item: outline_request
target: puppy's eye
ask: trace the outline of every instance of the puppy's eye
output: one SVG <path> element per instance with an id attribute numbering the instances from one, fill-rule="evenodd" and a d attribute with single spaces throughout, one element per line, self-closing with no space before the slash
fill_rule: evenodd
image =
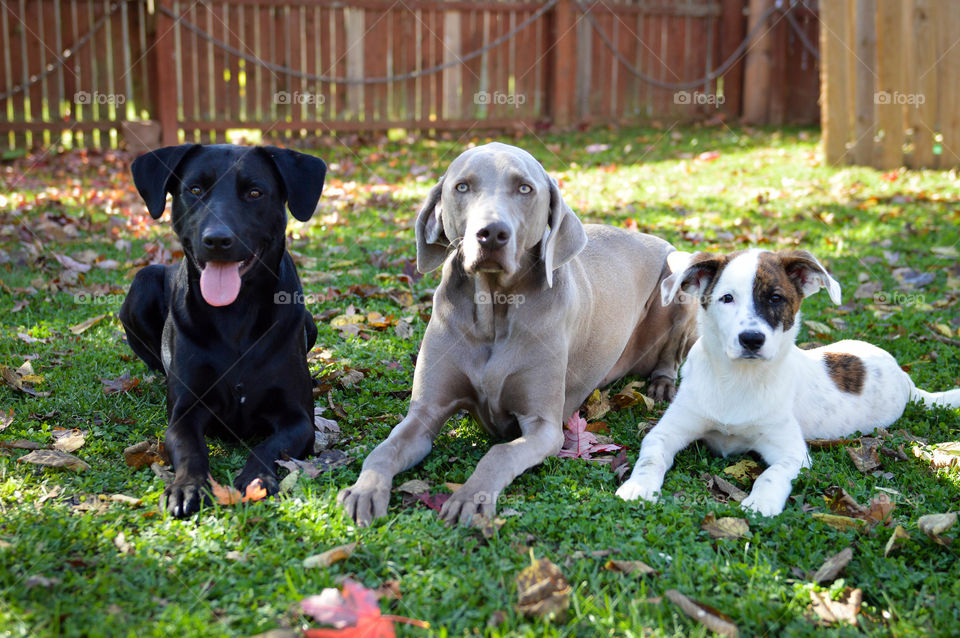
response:
<path id="1" fill-rule="evenodd" d="M 731 294 L 727 293 L 719 298 L 720 303 L 726 304 L 733 303 L 734 299 L 734 298 Z"/>
<path id="2" fill-rule="evenodd" d="M 189 188 L 189 192 L 195 196 L 200 196 L 203 194 L 203 190 L 200 186 L 196 185 L 194 185 Z"/>
<path id="3" fill-rule="evenodd" d="M 457 191 L 461 193 L 465 193 L 469 191 L 469 185 L 465 182 L 460 182 L 462 183 L 458 183 L 455 187 Z"/>
<path id="4" fill-rule="evenodd" d="M 521 184 L 518 188 L 519 193 L 524 194 L 528 194 L 532 192 L 533 190 L 531 186 L 527 184 Z"/>
<path id="5" fill-rule="evenodd" d="M 262 196 L 262 192 L 260 189 L 254 188 L 248 192 L 248 196 L 253 199 L 257 199 L 261 197 Z"/>
<path id="6" fill-rule="evenodd" d="M 769 300 L 770 304 L 779 304 L 784 302 L 784 297 L 777 293 L 770 295 Z"/>

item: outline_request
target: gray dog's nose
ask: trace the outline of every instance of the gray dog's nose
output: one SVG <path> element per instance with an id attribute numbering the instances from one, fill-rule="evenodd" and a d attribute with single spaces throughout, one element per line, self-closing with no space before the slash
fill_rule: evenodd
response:
<path id="1" fill-rule="evenodd" d="M 204 248 L 216 251 L 227 250 L 232 247 L 234 238 L 232 234 L 225 228 L 210 228 L 203 232 L 201 240 Z"/>
<path id="2" fill-rule="evenodd" d="M 759 331 L 746 331 L 739 334 L 739 341 L 742 347 L 751 352 L 758 352 L 765 342 L 765 335 Z"/>
<path id="3" fill-rule="evenodd" d="M 502 222 L 494 222 L 477 231 L 477 237 L 478 243 L 483 247 L 490 250 L 496 250 L 503 247 L 510 240 L 510 231 L 508 226 Z"/>

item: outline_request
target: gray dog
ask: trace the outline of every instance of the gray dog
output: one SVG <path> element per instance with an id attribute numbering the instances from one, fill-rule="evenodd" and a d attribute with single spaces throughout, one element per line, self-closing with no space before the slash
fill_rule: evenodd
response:
<path id="1" fill-rule="evenodd" d="M 594 390 L 629 373 L 651 378 L 650 393 L 661 401 L 674 397 L 677 367 L 695 338 L 695 308 L 687 304 L 660 305 L 660 282 L 672 273 L 666 259 L 674 250 L 667 242 L 651 236 L 604 225 L 583 225 L 561 198 L 558 186 L 533 156 L 517 147 L 494 143 L 468 150 L 454 160 L 421 209 L 416 224 L 418 269 L 426 273 L 443 265 L 442 277 L 416 365 L 409 411 L 384 442 L 368 454 L 357 482 L 338 496 L 349 516 L 362 526 L 386 514 L 393 476 L 423 460 L 449 416 L 466 408 L 491 435 L 508 442 L 493 445 L 466 483 L 445 503 L 440 517 L 468 525 L 474 513 L 493 516 L 498 495 L 519 474 L 558 452 L 564 440 L 563 423 Z"/>

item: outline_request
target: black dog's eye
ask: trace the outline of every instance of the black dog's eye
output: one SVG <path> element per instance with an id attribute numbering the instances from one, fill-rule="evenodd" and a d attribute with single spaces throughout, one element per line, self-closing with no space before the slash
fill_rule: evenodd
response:
<path id="1" fill-rule="evenodd" d="M 194 185 L 189 188 L 190 193 L 194 195 L 199 197 L 203 194 L 203 190 L 200 186 L 196 185 Z"/>
<path id="2" fill-rule="evenodd" d="M 779 304 L 784 302 L 784 297 L 777 293 L 772 293 L 769 298 L 769 302 L 773 304 Z"/>
<path id="3" fill-rule="evenodd" d="M 727 293 L 719 298 L 719 302 L 726 304 L 732 303 L 734 300 L 734 298 L 732 294 Z"/>
<path id="4" fill-rule="evenodd" d="M 469 185 L 465 182 L 460 182 L 462 183 L 458 183 L 455 187 L 457 191 L 457 192 L 464 193 L 468 192 L 469 188 Z"/>
<path id="5" fill-rule="evenodd" d="M 519 193 L 524 194 L 528 194 L 532 192 L 533 190 L 531 186 L 527 184 L 520 184 L 518 188 Z"/>
<path id="6" fill-rule="evenodd" d="M 249 197 L 253 199 L 257 199 L 261 197 L 262 196 L 262 192 L 260 189 L 254 188 L 248 192 Z"/>

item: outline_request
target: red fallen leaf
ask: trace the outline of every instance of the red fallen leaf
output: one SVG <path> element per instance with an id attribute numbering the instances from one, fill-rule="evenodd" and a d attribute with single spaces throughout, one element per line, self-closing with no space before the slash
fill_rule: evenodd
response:
<path id="1" fill-rule="evenodd" d="M 880 178 L 891 183 L 898 179 L 899 175 L 898 171 L 894 170 L 889 172 L 883 173 Z"/>
<path id="2" fill-rule="evenodd" d="M 711 151 L 706 151 L 699 154 L 696 159 L 700 161 L 704 161 L 707 162 L 717 160 L 720 156 L 720 152 L 715 150 Z"/>
<path id="3" fill-rule="evenodd" d="M 124 392 L 128 392 L 140 384 L 140 379 L 137 377 L 131 377 L 129 372 L 125 372 L 121 375 L 113 379 L 103 378 L 100 379 L 103 385 L 104 394 L 111 394 Z"/>
<path id="4" fill-rule="evenodd" d="M 452 495 L 451 493 L 440 493 L 432 494 L 426 493 L 415 494 L 417 499 L 435 511 L 439 512 L 444 504 Z"/>
<path id="5" fill-rule="evenodd" d="M 303 612 L 319 622 L 333 626 L 334 628 L 317 628 L 304 630 L 304 638 L 394 638 L 395 634 L 394 622 L 401 622 L 424 628 L 431 627 L 427 622 L 396 616 L 382 614 L 378 605 L 376 593 L 347 578 L 343 583 L 342 592 L 332 588 L 324 589 L 320 595 L 308 597 L 300 602 Z"/>
<path id="6" fill-rule="evenodd" d="M 208 474 L 212 493 L 218 504 L 228 506 L 250 501 L 257 501 L 266 498 L 267 492 L 259 478 L 253 480 L 246 488 L 244 494 L 232 486 L 225 486 L 218 483 Z"/>
<path id="7" fill-rule="evenodd" d="M 591 459 L 591 454 L 599 452 L 617 452 L 623 447 L 615 444 L 599 444 L 596 435 L 587 429 L 587 421 L 580 416 L 578 411 L 570 417 L 564 430 L 565 441 L 557 456 L 564 458 L 578 458 Z"/>

